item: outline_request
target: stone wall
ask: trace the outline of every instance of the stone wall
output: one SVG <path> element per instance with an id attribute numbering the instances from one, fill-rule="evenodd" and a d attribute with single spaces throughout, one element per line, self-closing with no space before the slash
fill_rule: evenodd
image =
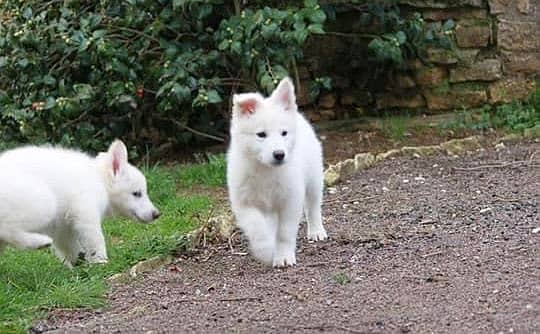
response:
<path id="1" fill-rule="evenodd" d="M 351 38 L 354 33 L 354 20 L 358 13 L 338 12 L 337 20 L 326 29 L 332 33 L 315 37 L 306 49 L 306 62 L 297 68 L 301 82 L 321 74 L 333 78 L 334 90 L 321 96 L 308 113 L 313 121 L 352 117 L 365 112 L 375 113 L 391 109 L 419 109 L 431 113 L 447 110 L 476 107 L 488 104 L 506 103 L 516 99 L 525 99 L 534 88 L 536 79 L 540 76 L 540 0 L 400 0 L 405 12 L 419 11 L 427 24 L 452 19 L 456 22 L 454 37 L 456 48 L 452 50 L 430 48 L 422 58 L 409 63 L 404 70 L 393 72 L 391 76 L 380 76 L 375 80 L 370 68 L 361 67 L 367 57 L 365 45 L 360 39 Z M 306 85 L 300 85 L 299 94 L 300 105 L 307 106 L 309 102 Z"/>

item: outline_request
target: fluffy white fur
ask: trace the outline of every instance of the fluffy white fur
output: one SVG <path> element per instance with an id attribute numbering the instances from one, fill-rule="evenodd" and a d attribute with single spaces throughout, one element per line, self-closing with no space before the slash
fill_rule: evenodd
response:
<path id="1" fill-rule="evenodd" d="M 56 255 L 68 266 L 72 265 L 82 256 L 90 263 L 107 263 L 106 247 L 101 226 L 101 222 L 105 215 L 117 214 L 146 222 L 150 222 L 159 216 L 159 212 L 148 198 L 145 177 L 137 168 L 128 163 L 127 151 L 125 146 L 120 140 L 113 142 L 106 153 L 101 153 L 95 158 L 80 152 L 61 148 L 28 146 L 7 151 L 0 155 L 0 250 L 8 244 L 21 248 L 32 249 L 46 247 L 52 244 Z"/>
<path id="2" fill-rule="evenodd" d="M 304 208 L 307 221 L 307 237 L 312 240 L 323 240 L 328 237 L 322 223 L 321 210 L 323 183 L 323 165 L 321 145 L 308 121 L 298 112 L 293 84 L 289 78 L 284 78 L 270 97 L 266 98 L 257 93 L 234 94 L 231 127 L 231 139 L 228 155 L 227 178 L 230 201 L 237 224 L 247 237 L 252 255 L 263 263 L 277 267 L 296 265 L 296 237 Z"/>

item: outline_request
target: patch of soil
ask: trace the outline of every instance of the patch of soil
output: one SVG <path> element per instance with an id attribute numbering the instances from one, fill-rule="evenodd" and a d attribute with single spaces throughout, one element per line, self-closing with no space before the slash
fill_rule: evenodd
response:
<path id="1" fill-rule="evenodd" d="M 490 138 L 494 138 L 502 136 L 502 131 L 491 129 L 487 131 L 483 131 L 464 128 L 450 129 L 445 129 L 444 124 L 455 122 L 459 114 L 453 113 L 446 114 L 421 116 L 412 116 L 405 119 L 402 124 L 403 128 L 399 131 L 402 135 L 392 137 L 392 130 L 385 129 L 385 122 L 391 123 L 393 118 L 385 118 L 366 117 L 361 119 L 334 121 L 316 123 L 317 132 L 323 144 L 324 155 L 326 164 L 333 164 L 344 159 L 351 158 L 357 153 L 366 152 L 377 153 L 404 146 L 414 146 L 438 144 L 451 139 L 467 137 L 473 135 L 481 134 Z M 226 152 L 228 143 L 203 147 L 178 147 L 169 150 L 157 156 L 162 162 L 179 163 L 190 163 L 199 161 L 196 157 L 206 154 L 216 154 Z"/>
<path id="2" fill-rule="evenodd" d="M 385 161 L 370 169 L 359 172 L 326 193 L 324 208 L 325 223 L 331 238 L 328 242 L 311 243 L 299 238 L 298 267 L 283 269 L 270 269 L 257 264 L 246 252 L 245 244 L 235 237 L 230 243 L 200 250 L 194 255 L 178 259 L 176 263 L 128 284 L 114 287 L 109 295 L 110 305 L 99 312 L 83 311 L 55 311 L 47 321 L 38 322 L 31 330 L 36 333 L 225 333 L 477 333 L 535 333 L 540 331 L 540 175 L 539 171 L 540 143 L 522 143 L 497 150 L 491 149 L 456 158 L 440 155 L 424 160 L 402 157 Z"/>

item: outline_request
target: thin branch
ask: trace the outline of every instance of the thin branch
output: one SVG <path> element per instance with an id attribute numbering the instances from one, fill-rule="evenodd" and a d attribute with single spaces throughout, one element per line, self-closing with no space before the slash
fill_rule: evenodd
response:
<path id="1" fill-rule="evenodd" d="M 259 301 L 263 298 L 259 297 L 251 297 L 247 296 L 249 297 L 237 297 L 225 298 L 217 299 L 217 301 L 223 302 L 227 302 L 248 301 Z M 210 302 L 211 300 L 212 299 L 207 299 L 201 298 L 197 299 L 193 298 L 195 299 L 185 299 L 177 300 L 177 301 L 182 303 L 189 302 Z"/>
<path id="2" fill-rule="evenodd" d="M 220 142 L 225 142 L 225 139 L 221 137 L 215 136 L 195 129 L 181 122 L 174 119 L 171 119 L 157 118 L 162 121 L 172 122 L 179 127 L 192 133 L 199 136 L 210 139 Z"/>
<path id="3" fill-rule="evenodd" d="M 530 160 L 525 160 L 508 162 L 497 164 L 488 164 L 479 166 L 471 167 L 453 167 L 453 170 L 458 171 L 475 171 L 494 168 L 498 168 L 515 167 L 525 166 L 540 167 L 540 161 L 536 161 L 532 160 L 528 159 Z"/>

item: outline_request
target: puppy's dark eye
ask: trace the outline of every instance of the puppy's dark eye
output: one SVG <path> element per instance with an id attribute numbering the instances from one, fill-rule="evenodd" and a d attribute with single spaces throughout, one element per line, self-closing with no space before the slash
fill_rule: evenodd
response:
<path id="1" fill-rule="evenodd" d="M 267 133 L 263 131 L 261 132 L 256 133 L 256 135 L 260 138 L 264 138 L 268 135 L 265 134 Z"/>
<path id="2" fill-rule="evenodd" d="M 286 131 L 282 131 L 281 135 L 283 136 L 287 136 L 288 132 Z"/>
<path id="3" fill-rule="evenodd" d="M 136 191 L 132 193 L 133 196 L 137 198 L 143 197 L 142 196 L 142 195 L 141 191 Z"/>

